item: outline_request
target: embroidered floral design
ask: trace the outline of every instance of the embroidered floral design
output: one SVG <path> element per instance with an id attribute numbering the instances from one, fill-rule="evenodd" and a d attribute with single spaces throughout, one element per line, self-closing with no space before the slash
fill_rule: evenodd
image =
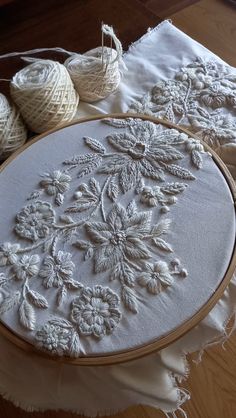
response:
<path id="1" fill-rule="evenodd" d="M 40 184 L 47 194 L 51 196 L 55 196 L 55 203 L 59 205 L 63 203 L 64 197 L 64 193 L 69 190 L 70 186 L 71 176 L 65 173 L 58 170 L 56 170 L 50 173 L 45 173 L 44 176 L 43 180 L 41 180 Z"/>
<path id="2" fill-rule="evenodd" d="M 48 352 L 49 354 L 59 356 L 63 356 L 78 357 L 81 352 L 79 337 L 74 329 L 72 324 L 68 321 L 60 318 L 56 318 L 49 321 L 36 331 L 35 338 L 37 347 L 44 351 Z"/>
<path id="3" fill-rule="evenodd" d="M 225 143 L 236 141 L 235 131 L 236 127 L 235 113 L 236 105 L 236 74 L 230 71 L 230 67 L 211 61 L 205 61 L 198 57 L 195 61 L 182 68 L 175 76 L 175 79 L 171 79 L 160 81 L 145 95 L 139 101 L 131 104 L 130 111 L 152 115 L 167 119 L 177 124 L 183 124 L 190 127 L 193 132 L 197 132 L 198 135 L 211 146 L 215 148 Z M 224 109 L 227 109 L 228 115 L 224 115 Z"/>
<path id="4" fill-rule="evenodd" d="M 198 116 L 189 116 L 189 121 L 191 124 L 192 130 L 198 134 L 203 140 L 213 148 L 216 148 L 226 143 L 232 142 L 236 142 L 236 124 L 234 120 L 228 116 L 224 115 L 218 110 L 213 113 L 209 114 L 207 111 Z"/>
<path id="5" fill-rule="evenodd" d="M 53 196 L 57 195 L 57 193 L 62 193 L 62 194 L 68 190 L 70 186 L 71 177 L 69 175 L 62 172 L 58 170 L 56 170 L 51 173 L 45 173 L 44 178 L 40 183 L 40 184 L 45 190 L 47 194 Z"/>
<path id="6" fill-rule="evenodd" d="M 165 185 L 161 187 L 157 186 L 151 187 L 147 186 L 143 187 L 141 194 L 140 201 L 152 207 L 156 206 L 161 205 L 161 211 L 165 213 L 169 211 L 169 207 L 168 206 L 176 203 L 177 199 L 175 195 L 183 192 L 188 185 L 181 183 L 165 183 Z"/>
<path id="7" fill-rule="evenodd" d="M 71 260 L 71 254 L 61 251 L 59 251 L 54 257 L 48 256 L 45 259 L 43 263 L 43 267 L 40 271 L 39 275 L 44 279 L 43 284 L 46 288 L 55 287 L 60 287 L 65 282 L 72 278 L 74 268 L 74 264 Z"/>
<path id="8" fill-rule="evenodd" d="M 121 260 L 146 259 L 150 257 L 150 253 L 148 249 L 142 241 L 142 238 L 149 232 L 150 228 L 151 212 L 141 212 L 130 216 L 126 209 L 117 204 L 113 206 L 107 217 L 106 222 L 91 222 L 84 225 L 90 239 L 93 244 L 94 252 L 94 269 L 96 273 L 105 271 L 115 266 Z"/>
<path id="9" fill-rule="evenodd" d="M 174 280 L 173 277 L 170 272 L 169 267 L 167 263 L 163 261 L 158 261 L 153 264 L 147 263 L 145 263 L 145 272 L 142 273 L 138 279 L 139 284 L 142 286 L 146 286 L 147 290 L 151 293 L 154 294 L 158 294 L 161 290 L 163 286 L 168 286 L 172 285 Z"/>
<path id="10" fill-rule="evenodd" d="M 18 258 L 17 253 L 20 248 L 20 245 L 18 244 L 11 244 L 7 242 L 7 243 L 2 244 L 0 247 L 0 266 L 5 266 L 9 264 L 15 264 Z"/>
<path id="11" fill-rule="evenodd" d="M 79 186 L 77 191 L 74 194 L 75 203 L 73 206 L 69 207 L 64 211 L 66 212 L 82 212 L 95 207 L 97 206 L 99 202 L 99 198 L 101 191 L 101 190 L 100 186 L 98 182 L 95 178 L 91 178 L 88 185 L 84 183 L 83 183 Z"/>
<path id="12" fill-rule="evenodd" d="M 180 145 L 184 142 L 183 135 L 174 129 L 160 132 L 157 125 L 148 121 L 144 121 L 135 119 L 135 124 L 132 120 L 124 121 L 123 125 L 129 128 L 129 132 L 118 134 L 114 134 L 107 137 L 108 141 L 120 154 L 104 154 L 104 163 L 100 165 L 98 172 L 108 174 L 117 174 L 119 179 L 119 184 L 123 193 L 139 185 L 142 177 L 160 181 L 165 180 L 165 172 L 184 179 L 192 180 L 195 178 L 190 171 L 180 166 L 172 163 L 183 158 L 183 154 L 176 149 L 176 145 Z M 112 126 L 122 126 L 119 121 L 112 119 L 108 119 L 104 121 Z"/>
<path id="13" fill-rule="evenodd" d="M 107 287 L 102 287 L 98 285 L 91 288 L 84 288 L 79 297 L 75 298 L 72 303 L 71 320 L 78 326 L 79 332 L 83 335 L 92 335 L 98 338 L 100 338 L 107 334 L 112 333 L 117 326 L 121 319 L 121 313 L 118 308 L 119 306 L 119 299 L 117 295 Z"/>
<path id="14" fill-rule="evenodd" d="M 143 262 L 151 258 L 153 253 L 158 249 L 159 251 L 172 252 L 172 247 L 161 237 L 169 231 L 170 220 L 166 219 L 151 227 L 151 217 L 152 213 L 150 211 L 142 212 L 138 212 L 135 202 L 131 202 L 126 208 L 119 204 L 114 204 L 110 212 L 105 217 L 104 222 L 91 222 L 84 225 L 89 238 L 91 242 L 81 241 L 76 241 L 75 246 L 80 249 L 86 249 L 85 258 L 92 258 L 93 260 L 95 273 L 110 271 L 110 280 L 118 280 L 121 285 L 121 298 L 126 308 L 134 313 L 138 313 L 137 299 L 135 293 L 132 289 L 135 285 L 137 273 L 141 271 L 145 268 Z"/>
<path id="15" fill-rule="evenodd" d="M 33 255 L 29 256 L 27 255 L 23 255 L 20 260 L 17 261 L 15 265 L 14 263 L 12 267 L 12 272 L 13 272 L 16 279 L 19 280 L 25 280 L 26 278 L 30 278 L 37 275 L 39 270 L 38 263 L 39 265 L 40 257 L 37 255 Z"/>
<path id="16" fill-rule="evenodd" d="M 187 154 L 191 156 L 192 165 L 195 170 L 201 168 L 203 147 L 200 142 L 175 129 L 167 129 L 150 122 L 135 118 L 102 120 L 107 124 L 122 130 L 104 137 L 107 146 L 95 139 L 86 136 L 83 140 L 92 153 L 75 156 L 63 163 L 68 166 L 65 171 L 55 170 L 44 175 L 40 183 L 41 189 L 33 191 L 27 200 L 33 200 L 16 215 L 14 230 L 19 238 L 27 238 L 31 243 L 24 246 L 18 244 L 4 243 L 0 246 L 0 267 L 5 268 L 7 272 L 0 274 L 0 287 L 2 291 L 0 301 L 0 316 L 11 310 L 17 317 L 20 325 L 27 331 L 34 331 L 35 344 L 41 349 L 51 354 L 78 357 L 82 351 L 79 338 L 93 336 L 99 339 L 113 333 L 121 321 L 120 299 L 126 313 L 138 313 L 141 296 L 146 294 L 142 287 L 146 287 L 149 293 L 157 294 L 175 283 L 175 274 L 185 278 L 188 272 L 181 267 L 180 263 L 163 261 L 160 257 L 166 254 L 169 258 L 174 250 L 164 237 L 169 231 L 171 223 L 169 219 L 158 219 L 156 205 L 165 213 L 177 200 L 177 196 L 186 190 L 187 184 L 180 182 L 166 182 L 166 175 L 172 175 L 187 181 L 195 179 L 194 174 L 177 162 L 182 161 Z M 71 244 L 83 252 L 84 260 L 92 265 L 97 281 L 101 276 L 112 284 L 114 280 L 119 287 L 119 296 L 109 287 L 105 287 L 98 284 L 90 288 L 75 280 L 76 275 L 80 274 L 72 260 Z M 152 90 L 157 106 L 168 105 L 178 113 L 177 100 L 181 106 L 180 92 L 175 81 L 170 99 L 167 86 L 164 82 Z M 77 178 L 88 177 L 81 184 L 79 179 L 75 189 L 69 196 L 69 203 L 56 211 L 49 202 L 38 199 L 41 194 L 54 197 L 54 204 L 61 205 L 65 194 L 69 189 L 73 177 L 69 173 L 78 167 Z M 36 281 L 50 293 L 50 304 L 55 303 L 55 307 L 62 317 L 48 318 L 40 326 L 40 312 L 49 308 L 49 302 L 45 296 L 32 288 Z M 129 193 L 131 202 L 126 206 L 117 202 L 120 193 Z M 163 101 L 158 99 L 158 92 L 167 88 Z M 146 205 L 143 210 L 137 207 L 135 200 Z M 72 302 L 68 295 L 69 291 L 75 293 Z M 44 256 L 40 261 L 40 250 Z M 200 117 L 207 118 L 206 113 Z"/>
<path id="17" fill-rule="evenodd" d="M 208 88 L 206 91 L 204 89 L 200 94 L 200 101 L 205 105 L 214 109 L 222 107 L 226 105 L 227 101 L 227 91 L 218 86 L 213 86 Z"/>
<path id="18" fill-rule="evenodd" d="M 53 224 L 55 220 L 55 213 L 50 204 L 46 202 L 36 201 L 35 203 L 24 207 L 21 211 L 16 217 L 16 221 L 15 232 L 20 236 L 28 239 L 32 241 L 37 241 L 38 239 L 45 238 L 49 233 L 50 229 Z"/>

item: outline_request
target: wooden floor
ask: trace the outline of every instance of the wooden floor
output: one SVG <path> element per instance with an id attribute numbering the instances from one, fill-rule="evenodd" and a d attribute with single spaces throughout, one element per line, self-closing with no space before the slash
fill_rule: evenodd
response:
<path id="1" fill-rule="evenodd" d="M 133 41 L 142 35 L 149 26 L 154 26 L 159 23 L 162 18 L 170 17 L 175 25 L 220 56 L 230 64 L 236 66 L 236 6 L 229 2 L 222 0 L 202 0 L 198 1 L 184 0 L 85 0 L 56 0 L 50 0 L 37 2 L 30 0 L 19 1 L 4 7 L 4 13 L 0 13 L 0 54 L 9 51 L 55 45 L 82 52 L 98 44 L 98 34 L 101 20 L 114 25 L 125 48 Z M 190 418 L 236 418 L 236 334 L 226 343 L 224 351 L 220 346 L 208 349 L 199 365 L 191 363 L 190 379 L 182 385 L 191 391 L 192 396 L 190 401 L 186 403 L 184 408 Z M 3 399 L 0 403 L 0 418 L 78 418 L 78 415 L 63 412 L 59 413 L 50 412 L 44 413 L 26 413 L 14 407 Z M 135 407 L 113 417 L 116 418 L 155 418 L 164 417 L 161 413 L 151 408 L 143 407 Z M 0 62 L 0 71 L 1 77 L 10 77 L 19 65 L 19 61 L 6 61 Z M 63 27 L 65 18 L 67 19 L 67 28 Z M 44 10 L 47 3 L 47 14 Z M 0 85 L 2 92 L 4 86 Z"/>

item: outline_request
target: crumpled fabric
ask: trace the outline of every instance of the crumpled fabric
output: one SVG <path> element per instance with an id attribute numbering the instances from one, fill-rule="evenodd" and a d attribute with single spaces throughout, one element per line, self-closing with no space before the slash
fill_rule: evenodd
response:
<path id="1" fill-rule="evenodd" d="M 188 376 L 188 367 L 185 354 L 198 351 L 200 361 L 203 350 L 212 344 L 223 342 L 227 339 L 227 326 L 229 319 L 235 316 L 236 302 L 236 273 L 219 301 L 203 321 L 177 341 L 159 352 L 134 361 L 118 365 L 97 367 L 81 367 L 58 362 L 33 354 L 26 353 L 0 335 L 1 352 L 0 361 L 0 394 L 27 411 L 63 410 L 91 416 L 113 414 L 132 405 L 148 405 L 162 410 L 166 417 L 175 417 L 177 409 L 183 417 L 187 416 L 181 406 L 191 397 L 183 387 L 183 380 Z M 131 46 L 123 58 L 128 70 L 123 75 L 119 89 L 108 98 L 96 104 L 80 103 L 78 116 L 82 117 L 105 113 L 128 112 L 133 101 L 138 100 L 149 91 L 159 79 L 164 80 L 172 77 L 175 70 L 192 61 L 199 55 L 222 62 L 219 58 L 176 28 L 166 20 Z M 236 178 L 236 143 L 228 143 L 218 149 L 218 153 L 228 166 L 232 173 Z"/>

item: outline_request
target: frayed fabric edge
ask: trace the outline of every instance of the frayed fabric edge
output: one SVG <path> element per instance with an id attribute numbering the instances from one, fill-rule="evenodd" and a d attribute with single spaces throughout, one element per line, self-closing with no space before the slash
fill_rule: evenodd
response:
<path id="1" fill-rule="evenodd" d="M 198 353 L 197 358 L 192 360 L 193 363 L 198 364 L 202 361 L 202 358 L 204 354 L 207 349 L 217 345 L 221 345 L 222 349 L 226 350 L 225 345 L 225 344 L 231 336 L 235 330 L 236 328 L 236 308 L 224 322 L 223 325 L 223 329 L 219 336 L 214 339 L 214 340 L 204 343 L 202 347 L 198 350 L 196 352 Z M 227 327 L 231 320 L 233 320 L 233 323 L 228 333 Z M 189 353 L 185 353 L 186 356 Z"/>
<path id="2" fill-rule="evenodd" d="M 182 405 L 191 398 L 191 394 L 187 389 L 179 387 L 180 383 L 188 378 L 190 367 L 186 357 L 188 353 L 183 353 L 182 358 L 185 364 L 184 376 L 169 372 L 173 382 L 173 385 L 178 392 L 177 408 L 171 411 L 167 411 L 159 408 L 152 404 L 131 404 L 121 408 L 100 410 L 95 412 L 72 408 L 65 409 L 45 408 L 27 404 L 23 401 L 20 401 L 10 394 L 0 388 L 0 394 L 5 400 L 10 401 L 13 405 L 22 409 L 28 412 L 41 412 L 50 411 L 61 412 L 59 411 L 69 412 L 84 416 L 93 418 L 103 416 L 110 416 L 124 411 L 128 408 L 134 406 L 150 406 L 160 410 L 164 414 L 166 418 L 178 418 L 177 415 L 181 414 L 181 418 L 188 418 L 187 413 L 183 410 Z M 205 350 L 213 346 L 221 344 L 223 349 L 225 349 L 224 345 L 236 328 L 236 308 L 232 314 L 226 319 L 223 325 L 223 330 L 218 338 L 213 341 L 210 341 L 204 344 L 201 349 L 196 351 L 198 355 L 197 359 L 191 360 L 195 363 L 200 363 Z M 233 323 L 228 333 L 227 330 L 228 325 L 232 319 Z"/>
<path id="3" fill-rule="evenodd" d="M 136 41 L 130 44 L 129 47 L 127 51 L 123 53 L 123 57 L 124 57 L 132 51 L 137 45 L 141 43 L 149 36 L 153 33 L 154 33 L 159 30 L 162 26 L 166 25 L 167 23 L 172 24 L 172 22 L 170 19 L 166 19 L 158 24 L 157 26 L 153 28 L 149 27 L 144 35 Z"/>

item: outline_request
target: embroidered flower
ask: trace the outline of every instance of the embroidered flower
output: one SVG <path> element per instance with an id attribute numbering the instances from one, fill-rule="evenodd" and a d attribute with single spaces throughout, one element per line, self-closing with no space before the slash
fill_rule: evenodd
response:
<path id="1" fill-rule="evenodd" d="M 172 285 L 174 280 L 169 269 L 169 267 L 167 263 L 163 261 L 159 261 L 152 264 L 146 262 L 145 265 L 145 270 L 138 279 L 138 283 L 142 286 L 145 286 L 149 292 L 153 294 L 157 294 L 161 291 L 163 286 L 168 286 Z"/>
<path id="2" fill-rule="evenodd" d="M 13 264 L 12 269 L 16 279 L 21 280 L 29 279 L 30 278 L 37 275 L 39 270 L 38 264 L 41 258 L 37 255 L 33 255 L 29 256 L 27 255 L 23 255 L 20 260 L 17 261 L 16 264 Z"/>
<path id="3" fill-rule="evenodd" d="M 213 148 L 216 148 L 222 144 L 236 141 L 236 124 L 233 119 L 228 116 L 223 115 L 218 111 L 211 114 L 209 114 L 206 112 L 204 117 L 199 115 L 189 116 L 189 120 L 193 128 L 198 135 L 207 143 Z"/>
<path id="4" fill-rule="evenodd" d="M 107 217 L 106 222 L 91 222 L 86 224 L 85 227 L 89 237 L 93 245 L 94 253 L 94 269 L 96 273 L 105 271 L 115 266 L 118 262 L 126 259 L 130 260 L 139 259 L 146 259 L 150 257 L 149 251 L 145 244 L 142 240 L 147 233 L 150 231 L 151 212 L 142 212 L 129 216 L 126 209 L 122 205 L 114 204 Z"/>
<path id="5" fill-rule="evenodd" d="M 40 184 L 45 190 L 47 194 L 53 196 L 58 194 L 56 193 L 60 193 L 62 194 L 68 190 L 70 186 L 71 177 L 69 175 L 62 172 L 58 170 L 56 170 L 51 173 L 45 173 L 45 177 L 43 179 L 40 183 Z"/>
<path id="6" fill-rule="evenodd" d="M 0 266 L 5 266 L 9 264 L 15 264 L 18 258 L 17 253 L 20 248 L 20 245 L 18 244 L 11 244 L 7 242 L 7 243 L 2 244 L 0 248 Z"/>
<path id="7" fill-rule="evenodd" d="M 176 203 L 178 199 L 174 196 L 167 196 L 168 192 L 167 190 L 167 193 L 164 192 L 165 188 L 164 186 L 162 190 L 162 188 L 157 186 L 152 188 L 150 187 L 145 186 L 142 191 L 141 194 L 140 201 L 152 207 L 157 206 L 159 204 L 164 208 L 164 212 L 167 212 L 169 210 L 166 206 L 166 205 L 170 205 Z M 183 185 L 182 191 L 185 189 L 186 185 Z M 180 193 L 180 189 L 178 192 L 176 189 L 176 193 Z"/>
<path id="8" fill-rule="evenodd" d="M 110 288 L 97 285 L 92 288 L 87 287 L 83 289 L 79 297 L 75 298 L 72 303 L 71 318 L 73 322 L 77 324 L 78 328 L 82 335 L 93 335 L 98 338 L 100 338 L 107 334 L 112 333 L 117 326 L 121 319 L 121 313 L 118 308 L 119 306 L 119 298 Z"/>
<path id="9" fill-rule="evenodd" d="M 183 96 L 184 92 L 187 92 L 187 87 L 181 83 L 175 80 L 170 80 L 166 81 L 161 81 L 156 84 L 153 88 L 151 93 L 152 95 L 152 101 L 157 104 L 163 105 L 164 104 L 170 103 L 177 104 L 182 104 L 183 102 Z"/>
<path id="10" fill-rule="evenodd" d="M 49 321 L 45 324 L 39 329 L 37 331 L 35 335 L 36 345 L 41 349 L 53 355 L 63 356 L 64 355 L 72 357 L 78 357 L 81 351 L 82 351 L 80 346 L 79 337 L 75 331 L 71 323 L 64 319 L 56 318 Z"/>
<path id="11" fill-rule="evenodd" d="M 185 142 L 185 144 L 187 151 L 191 151 L 190 152 L 194 150 L 200 152 L 204 152 L 204 148 L 200 141 L 200 140 L 192 138 L 188 138 Z"/>
<path id="12" fill-rule="evenodd" d="M 205 104 L 208 107 L 210 107 L 214 109 L 225 106 L 226 105 L 227 97 L 227 91 L 224 89 L 220 88 L 217 86 L 213 85 L 206 90 L 202 91 L 200 95 L 200 99 L 204 105 Z"/>
<path id="13" fill-rule="evenodd" d="M 54 211 L 49 203 L 40 201 L 36 201 L 35 203 L 24 207 L 21 211 L 16 217 L 16 221 L 15 232 L 20 236 L 28 239 L 33 241 L 37 241 L 38 239 L 45 238 L 49 233 L 50 229 L 54 223 L 55 219 L 55 215 Z"/>
<path id="14" fill-rule="evenodd" d="M 56 255 L 52 256 L 46 256 L 45 260 L 44 260 L 42 269 L 40 270 L 39 275 L 43 280 L 43 285 L 47 288 L 55 287 L 57 288 L 61 286 L 72 278 L 73 273 L 75 265 L 71 260 L 71 254 L 67 252 L 59 251 Z"/>
<path id="15" fill-rule="evenodd" d="M 164 171 L 181 178 L 194 179 L 194 176 L 186 169 L 178 165 L 172 163 L 184 157 L 173 145 L 184 143 L 186 135 L 184 136 L 174 129 L 170 129 L 162 131 L 157 127 L 157 125 L 147 121 L 136 120 L 135 124 L 131 121 L 129 127 L 131 131 L 119 134 L 110 135 L 108 139 L 111 145 L 118 150 L 121 154 L 112 154 L 104 155 L 105 159 L 104 163 L 100 167 L 99 172 L 109 174 L 118 174 L 119 182 L 121 189 L 124 193 L 133 188 L 137 187 L 141 180 L 142 176 L 156 180 L 164 180 L 165 176 Z"/>

